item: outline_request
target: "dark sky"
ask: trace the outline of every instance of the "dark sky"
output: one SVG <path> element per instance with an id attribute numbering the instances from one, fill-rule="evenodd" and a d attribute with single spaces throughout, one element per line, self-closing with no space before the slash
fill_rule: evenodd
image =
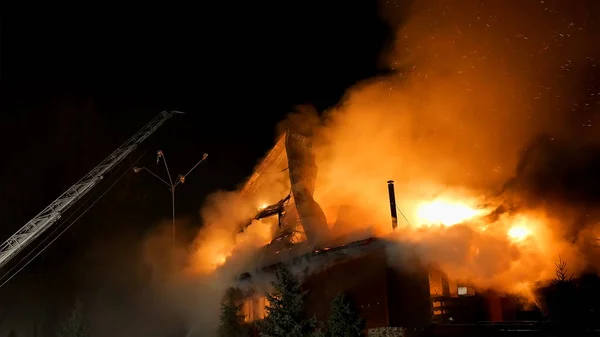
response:
<path id="1" fill-rule="evenodd" d="M 258 160 L 273 143 L 275 127 L 296 104 L 311 103 L 322 109 L 334 105 L 346 89 L 356 82 L 382 72 L 380 57 L 393 31 L 380 19 L 376 1 L 290 1 L 277 6 L 249 4 L 241 6 L 235 2 L 174 8 L 139 8 L 116 15 L 120 11 L 91 8 L 76 14 L 66 10 L 60 14 L 5 15 L 2 19 L 0 139 L 4 147 L 0 168 L 0 234 L 3 241 L 162 110 L 177 109 L 188 114 L 171 120 L 140 148 L 136 155 L 149 151 L 141 160 L 141 165 L 155 165 L 155 150 L 164 149 L 173 174 L 187 171 L 205 152 L 209 152 L 208 162 L 199 167 L 178 191 L 178 213 L 194 226 L 198 226 L 198 211 L 206 194 L 219 189 L 232 189 L 244 180 Z M 11 317 L 31 316 L 42 322 L 57 320 L 59 308 L 68 307 L 74 297 L 96 293 L 125 297 L 133 281 L 118 278 L 135 258 L 135 247 L 152 227 L 170 215 L 170 192 L 150 177 L 128 173 L 97 205 L 50 248 L 0 291 L 3 310 L 0 332 L 6 329 Z M 19 304 L 7 305 L 17 297 Z"/>

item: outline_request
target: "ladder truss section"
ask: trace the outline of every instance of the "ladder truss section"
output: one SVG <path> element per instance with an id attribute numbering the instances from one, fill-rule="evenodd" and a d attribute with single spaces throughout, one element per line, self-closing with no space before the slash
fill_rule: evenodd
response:
<path id="1" fill-rule="evenodd" d="M 175 111 L 169 112 L 163 111 L 105 159 L 85 176 L 66 191 L 3 243 L 0 247 L 0 268 L 16 256 L 19 252 L 40 235 L 60 218 L 62 213 L 78 201 L 96 185 L 100 182 L 105 174 L 111 170 L 136 149 L 138 145 L 152 134 L 174 114 L 179 113 Z"/>

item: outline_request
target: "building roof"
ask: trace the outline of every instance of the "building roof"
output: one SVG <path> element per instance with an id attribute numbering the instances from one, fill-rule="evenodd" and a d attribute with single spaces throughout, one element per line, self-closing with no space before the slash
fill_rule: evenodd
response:
<path id="1" fill-rule="evenodd" d="M 304 263 L 309 263 L 314 267 L 318 267 L 344 258 L 363 255 L 378 248 L 383 248 L 386 244 L 388 240 L 381 238 L 370 237 L 350 242 L 345 242 L 343 237 L 331 242 L 325 248 L 311 250 L 306 241 L 300 243 L 288 245 L 279 245 L 276 243 L 272 243 L 263 247 L 257 254 L 259 263 L 257 269 L 253 271 L 249 271 L 241 275 L 240 279 L 245 280 L 249 278 L 254 274 L 273 272 L 277 267 L 283 263 L 294 265 L 300 265 Z"/>

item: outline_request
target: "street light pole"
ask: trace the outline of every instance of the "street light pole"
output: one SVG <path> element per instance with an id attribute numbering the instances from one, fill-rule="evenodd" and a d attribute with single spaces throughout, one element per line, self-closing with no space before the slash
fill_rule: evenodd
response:
<path id="1" fill-rule="evenodd" d="M 175 188 L 174 185 L 171 189 L 172 203 L 172 243 L 173 247 L 175 246 L 176 236 L 175 214 Z"/>
<path id="2" fill-rule="evenodd" d="M 133 169 L 136 174 L 142 171 L 146 171 L 163 183 L 168 187 L 171 192 L 172 202 L 172 245 L 175 246 L 176 233 L 175 214 L 175 189 L 180 183 L 184 183 L 187 176 L 201 163 L 206 160 L 208 155 L 209 154 L 205 153 L 200 161 L 199 161 L 184 175 L 179 174 L 175 183 L 174 183 L 167 164 L 166 158 L 162 150 L 157 150 L 157 166 L 162 158 L 167 174 L 168 178 L 168 182 L 157 174 L 145 167 L 134 167 Z"/>

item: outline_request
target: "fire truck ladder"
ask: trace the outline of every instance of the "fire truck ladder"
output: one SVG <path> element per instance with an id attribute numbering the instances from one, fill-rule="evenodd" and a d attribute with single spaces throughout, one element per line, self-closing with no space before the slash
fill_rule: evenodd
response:
<path id="1" fill-rule="evenodd" d="M 85 176 L 66 191 L 3 243 L 0 247 L 0 268 L 2 268 L 22 250 L 51 226 L 60 218 L 62 213 L 66 211 L 86 194 L 103 179 L 103 176 L 124 160 L 127 156 L 135 150 L 137 146 L 152 134 L 170 118 L 175 114 L 182 114 L 182 112 L 176 111 L 167 112 L 163 111 L 105 159 Z"/>

